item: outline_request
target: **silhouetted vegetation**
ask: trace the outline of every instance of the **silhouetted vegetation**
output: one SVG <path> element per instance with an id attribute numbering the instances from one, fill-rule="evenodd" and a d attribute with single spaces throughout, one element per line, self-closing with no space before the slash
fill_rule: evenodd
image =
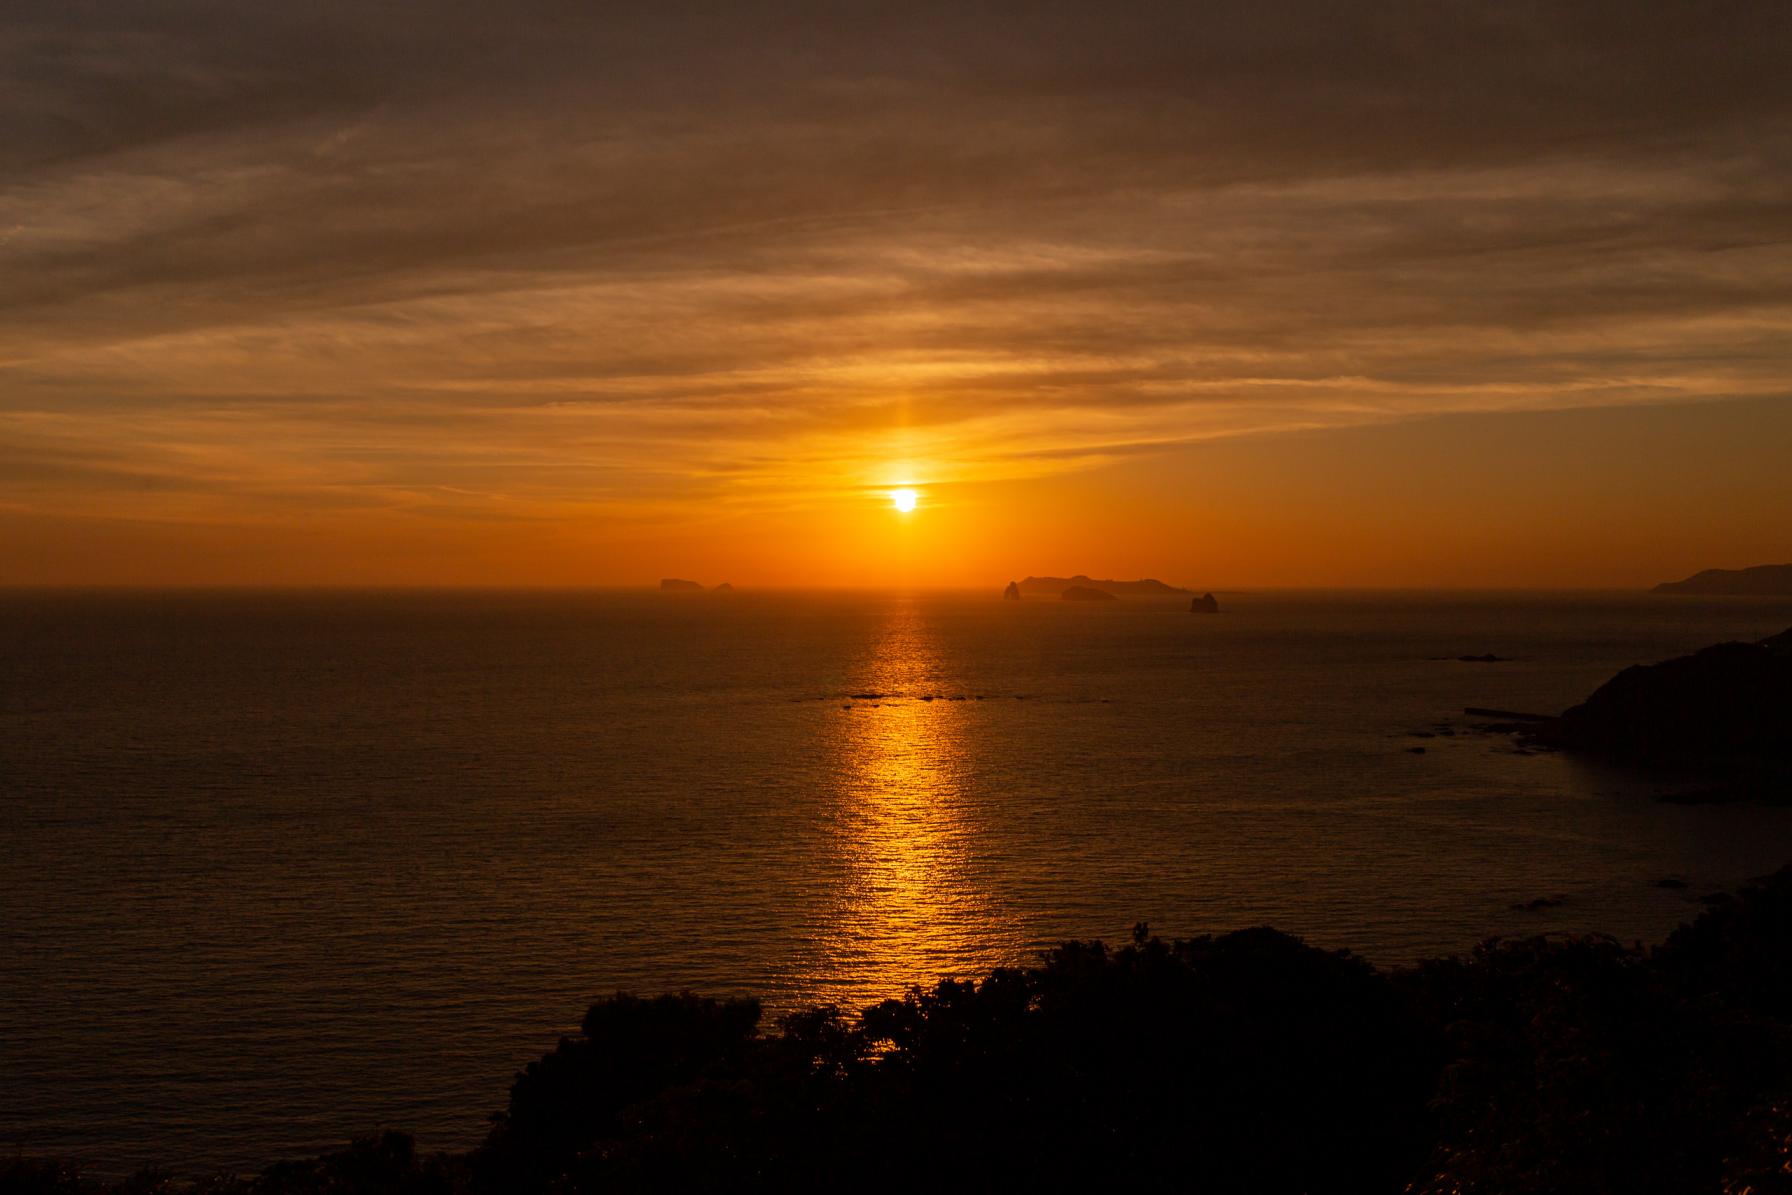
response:
<path id="1" fill-rule="evenodd" d="M 620 995 L 591 1007 L 577 1035 L 523 1070 L 484 1144 L 466 1155 L 418 1157 L 408 1136 L 391 1132 L 312 1161 L 276 1164 L 258 1176 L 182 1183 L 149 1172 L 107 1189 L 83 1184 L 67 1165 L 22 1159 L 0 1164 L 0 1190 L 405 1195 L 709 1190 L 1138 1188 L 1266 1192 L 1755 1192 L 1792 1192 L 1792 868 L 1712 909 L 1650 952 L 1601 938 L 1489 942 L 1470 954 L 1388 973 L 1268 929 L 1168 942 L 1139 927 L 1126 947 L 1066 943 L 1029 968 L 997 970 L 978 983 L 948 981 L 848 1016 L 833 1008 L 806 1009 L 764 1033 L 756 1001 Z"/>

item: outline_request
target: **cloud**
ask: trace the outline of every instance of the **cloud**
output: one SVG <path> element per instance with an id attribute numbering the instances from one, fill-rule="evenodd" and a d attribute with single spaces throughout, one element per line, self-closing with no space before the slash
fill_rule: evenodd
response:
<path id="1" fill-rule="evenodd" d="M 208 493 L 230 512 L 286 517 L 294 494 L 376 511 L 486 508 L 519 519 L 772 502 L 873 483 L 900 457 L 944 481 L 1036 476 L 1193 440 L 1484 410 L 1724 399 L 1786 392 L 1791 340 L 1792 18 L 1783 5 L 1507 3 L 1068 5 L 676 5 L 599 13 L 583 4 L 19 2 L 0 21 L 0 451 L 43 452 L 43 420 L 55 419 L 57 464 L 0 473 L 0 500 L 49 512 L 104 511 L 154 483 L 192 493 L 169 511 L 190 518 Z"/>

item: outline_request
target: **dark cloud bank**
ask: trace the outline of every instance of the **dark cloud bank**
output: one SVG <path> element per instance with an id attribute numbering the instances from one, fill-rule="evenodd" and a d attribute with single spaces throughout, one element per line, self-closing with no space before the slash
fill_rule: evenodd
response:
<path id="1" fill-rule="evenodd" d="M 1450 411 L 1784 395 L 1792 319 L 1792 10 L 1781 4 L 1506 3 L 1098 5 L 598 5 L 83 3 L 25 1 L 0 19 L 0 437 L 20 451 L 111 456 L 122 425 L 145 454 L 231 436 L 223 411 L 251 408 L 292 431 L 295 459 L 246 457 L 224 474 L 346 484 L 465 481 L 461 458 L 418 434 L 418 422 L 482 434 L 503 451 L 539 464 L 653 459 L 700 473 L 816 435 L 795 457 L 827 463 L 831 437 L 884 425 L 894 403 L 971 477 L 1019 454 L 1040 466 L 1128 445 Z M 518 418 L 571 403 L 600 412 L 572 439 Z M 35 510 L 75 500 L 32 470 L 9 498 Z M 1020 446 L 1002 422 L 1014 410 L 1050 413 Z M 343 457 L 343 444 L 377 444 L 382 465 Z"/>

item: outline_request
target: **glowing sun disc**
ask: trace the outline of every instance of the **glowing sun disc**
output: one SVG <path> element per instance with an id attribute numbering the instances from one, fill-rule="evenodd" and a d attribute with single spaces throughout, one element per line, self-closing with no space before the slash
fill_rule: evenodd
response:
<path id="1" fill-rule="evenodd" d="M 894 507 L 898 511 L 905 513 L 914 511 L 918 503 L 918 493 L 912 489 L 899 489 L 891 492 L 890 496 Z"/>

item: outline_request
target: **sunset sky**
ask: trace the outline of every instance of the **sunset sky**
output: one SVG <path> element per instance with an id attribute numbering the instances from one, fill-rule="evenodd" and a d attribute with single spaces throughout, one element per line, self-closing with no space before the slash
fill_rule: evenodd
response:
<path id="1" fill-rule="evenodd" d="M 1792 556 L 1792 6 L 1757 3 L 1181 3 L 1164 5 L 407 3 L 10 0 L 0 11 L 0 584 L 645 584 L 667 575 L 744 584 L 987 585 L 1032 572 L 1155 577 L 1191 585 L 1627 586 Z M 900 487 L 919 492 L 913 514 L 890 504 Z"/>

